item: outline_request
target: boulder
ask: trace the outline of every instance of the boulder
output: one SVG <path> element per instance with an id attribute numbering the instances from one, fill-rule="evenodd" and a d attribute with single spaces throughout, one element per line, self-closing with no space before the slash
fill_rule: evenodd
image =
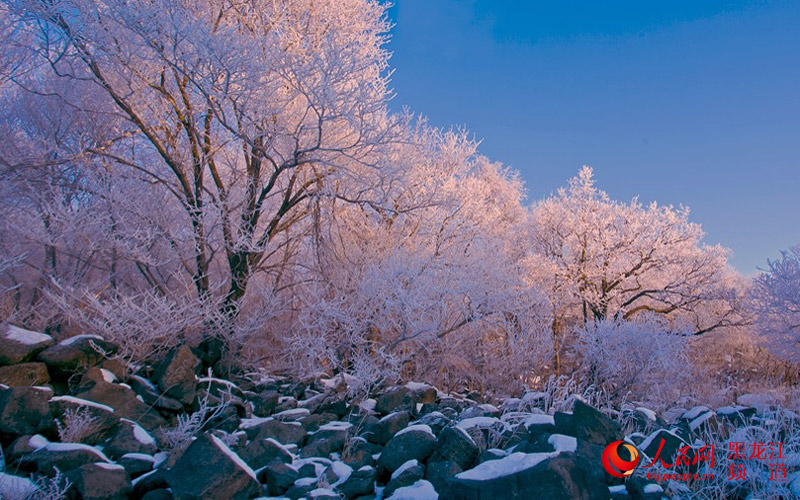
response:
<path id="1" fill-rule="evenodd" d="M 152 455 L 156 453 L 157 449 L 155 439 L 143 428 L 135 422 L 127 419 L 121 419 L 120 426 L 118 430 L 104 447 L 104 453 L 111 458 L 115 460 L 122 456 L 130 453 Z"/>
<path id="2" fill-rule="evenodd" d="M 301 451 L 301 457 L 309 457 L 320 456 L 325 457 L 334 452 L 341 451 L 348 439 L 348 435 L 352 424 L 341 422 L 333 422 L 323 426 L 316 432 L 310 436 L 307 443 Z"/>
<path id="3" fill-rule="evenodd" d="M 342 460 L 354 469 L 358 469 L 364 466 L 375 466 L 373 455 L 382 452 L 382 447 L 370 443 L 361 437 L 353 437 L 347 443 L 342 454 Z"/>
<path id="4" fill-rule="evenodd" d="M 116 345 L 103 339 L 102 337 L 94 335 L 78 335 L 65 340 L 44 350 L 38 355 L 38 359 L 46 364 L 50 370 L 51 376 L 65 379 L 77 372 L 86 368 L 100 364 L 106 356 L 115 354 L 118 349 Z"/>
<path id="5" fill-rule="evenodd" d="M 399 431 L 407 427 L 411 418 L 409 411 L 401 411 L 392 413 L 384 417 L 374 424 L 367 426 L 365 434 L 366 438 L 369 442 L 383 446 Z"/>
<path id="6" fill-rule="evenodd" d="M 176 499 L 221 498 L 236 500 L 249 498 L 259 492 L 261 488 L 254 471 L 237 455 L 226 446 L 221 440 L 210 434 L 204 434 L 191 444 L 176 462 L 167 475 L 167 480 Z"/>
<path id="7" fill-rule="evenodd" d="M 428 462 L 426 466 L 425 477 L 434 487 L 438 491 L 443 491 L 448 480 L 464 470 L 459 465 L 451 461 L 436 462 L 431 459 Z"/>
<path id="8" fill-rule="evenodd" d="M 469 470 L 461 473 L 450 479 L 440 493 L 442 498 L 453 500 L 516 500 L 539 498 L 553 500 L 580 500 L 609 499 L 609 491 L 606 485 L 589 479 L 585 471 L 580 468 L 569 454 L 542 453 L 537 454 L 514 453 L 504 458 L 487 462 Z"/>
<path id="9" fill-rule="evenodd" d="M 410 486 L 403 487 L 398 489 L 390 496 L 385 500 L 445 500 L 446 497 L 440 496 L 429 481 L 421 480 Z"/>
<path id="10" fill-rule="evenodd" d="M 276 409 L 280 395 L 276 390 L 262 390 L 253 397 L 249 398 L 253 405 L 253 411 L 256 416 L 261 417 L 266 417 L 272 414 Z"/>
<path id="11" fill-rule="evenodd" d="M 12 325 L 7 325 L 4 327 L 0 326 L 0 360 L 0 366 L 19 364 L 33 359 L 38 353 L 55 344 L 54 340 L 48 335 L 28 330 Z"/>
<path id="12" fill-rule="evenodd" d="M 81 500 L 127 500 L 129 494 L 132 490 L 131 482 L 124 467 L 120 465 L 107 463 L 92 463 L 83 465 L 70 471 L 67 476 L 71 484 L 70 488 L 76 492 Z"/>
<path id="13" fill-rule="evenodd" d="M 383 495 L 388 498 L 398 489 L 412 485 L 425 477 L 425 468 L 416 460 L 410 460 L 404 464 L 393 473 L 390 480 L 383 491 Z"/>
<path id="14" fill-rule="evenodd" d="M 333 487 L 349 500 L 374 493 L 377 472 L 374 467 L 364 466 L 355 470 L 344 480 L 335 485 Z"/>
<path id="15" fill-rule="evenodd" d="M 11 366 L 4 366 L 0 367 L 0 384 L 4 384 L 11 387 L 20 386 L 41 386 L 50 383 L 50 377 L 46 365 L 42 363 L 34 362 L 29 363 L 22 363 Z"/>
<path id="16" fill-rule="evenodd" d="M 436 446 L 437 440 L 428 426 L 422 425 L 413 425 L 396 434 L 386 446 L 380 456 L 378 462 L 379 475 L 384 477 L 394 472 L 405 463 L 414 459 L 423 464 L 432 453 Z"/>
<path id="17" fill-rule="evenodd" d="M 267 491 L 270 496 L 279 496 L 284 494 L 294 483 L 300 477 L 297 470 L 278 460 L 275 460 L 260 470 L 258 474 L 259 481 L 267 485 Z"/>
<path id="18" fill-rule="evenodd" d="M 439 436 L 436 447 L 431 457 L 431 461 L 443 462 L 450 461 L 456 463 L 463 470 L 470 468 L 479 454 L 480 450 L 478 446 L 470 435 L 465 431 L 458 427 L 448 427 L 443 430 Z"/>
<path id="19" fill-rule="evenodd" d="M 573 410 L 573 422 L 575 433 L 567 435 L 573 435 L 578 438 L 598 445 L 605 446 L 612 442 L 623 439 L 623 435 L 619 424 L 604 415 L 596 409 L 586 404 L 579 400 L 576 400 Z"/>
<path id="20" fill-rule="evenodd" d="M 150 381 L 140 376 L 134 375 L 129 378 L 128 382 L 132 389 L 138 396 L 142 398 L 145 404 L 155 407 L 157 409 L 175 413 L 181 413 L 184 409 L 184 405 L 180 401 L 160 393 L 159 389 Z"/>
<path id="21" fill-rule="evenodd" d="M 400 386 L 392 388 L 377 398 L 376 402 L 375 411 L 381 414 L 386 415 L 393 412 L 402 411 L 416 412 L 417 394 L 405 387 Z"/>
<path id="22" fill-rule="evenodd" d="M 87 464 L 96 463 L 110 463 L 107 457 L 97 449 L 91 446 L 77 443 L 48 443 L 47 445 L 21 458 L 19 463 L 22 470 L 39 472 L 52 478 L 56 473 L 57 468 L 62 474 Z"/>
<path id="23" fill-rule="evenodd" d="M 155 463 L 155 457 L 146 454 L 134 453 L 128 453 L 117 459 L 116 463 L 124 467 L 126 471 L 131 478 L 136 478 L 153 470 Z"/>
<path id="24" fill-rule="evenodd" d="M 293 459 L 292 455 L 282 444 L 271 438 L 267 438 L 253 441 L 248 444 L 239 451 L 240 457 L 249 465 L 255 469 L 259 469 L 273 461 L 277 460 L 283 463 L 290 464 Z"/>
<path id="25" fill-rule="evenodd" d="M 273 438 L 280 443 L 285 444 L 295 444 L 300 446 L 306 441 L 308 434 L 301 424 L 297 423 L 287 423 L 272 419 L 260 422 L 256 425 L 249 426 L 244 429 L 247 434 L 248 439 L 252 441 L 269 438 Z"/>
<path id="26" fill-rule="evenodd" d="M 40 433 L 54 434 L 55 426 L 48 402 L 54 393 L 50 388 L 21 386 L 5 389 L 0 389 L 0 435 L 8 435 L 17 436 Z"/>
<path id="27" fill-rule="evenodd" d="M 153 378 L 163 393 L 189 406 L 194 400 L 196 395 L 196 374 L 200 367 L 200 361 L 188 346 L 182 345 L 175 350 L 160 364 L 155 373 Z"/>
<path id="28" fill-rule="evenodd" d="M 79 397 L 105 405 L 109 406 L 114 409 L 115 415 L 120 418 L 126 418 L 137 422 L 148 430 L 153 430 L 166 425 L 166 421 L 155 411 L 142 401 L 130 387 L 122 384 L 110 383 L 103 380 L 90 385 L 88 390 L 78 393 Z"/>
<path id="29" fill-rule="evenodd" d="M 670 466 L 674 465 L 674 461 L 679 449 L 685 446 L 689 446 L 689 443 L 673 432 L 665 429 L 661 429 L 651 434 L 641 443 L 639 447 L 647 457 L 642 457 L 641 461 L 644 465 L 648 457 L 655 461 L 657 453 L 659 459 Z M 658 452 L 663 438 L 664 444 L 659 454 Z M 647 465 L 651 462 L 647 460 Z"/>
<path id="30" fill-rule="evenodd" d="M 68 435 L 61 436 L 62 440 L 80 441 L 85 444 L 96 444 L 114 434 L 119 428 L 119 420 L 111 407 L 81 398 L 70 396 L 58 396 L 50 399 L 49 404 L 52 415 L 58 421 L 59 433 L 67 433 Z"/>

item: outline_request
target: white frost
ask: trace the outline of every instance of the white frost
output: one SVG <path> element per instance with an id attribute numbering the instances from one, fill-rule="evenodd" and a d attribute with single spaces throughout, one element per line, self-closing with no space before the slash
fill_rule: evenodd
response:
<path id="1" fill-rule="evenodd" d="M 704 412 L 709 411 L 709 408 L 705 406 L 696 406 L 691 409 L 687 411 L 683 414 L 681 418 L 688 420 L 693 420 L 697 418 L 700 414 Z"/>
<path id="2" fill-rule="evenodd" d="M 463 429 L 478 428 L 490 428 L 496 426 L 501 427 L 505 427 L 505 424 L 500 420 L 496 418 L 492 417 L 471 417 L 473 418 L 468 418 L 461 421 L 456 424 L 456 427 Z"/>
<path id="3" fill-rule="evenodd" d="M 5 335 L 6 338 L 25 345 L 36 345 L 45 342 L 52 341 L 52 337 L 46 334 L 41 333 L 28 330 L 12 325 L 8 325 Z"/>
<path id="4" fill-rule="evenodd" d="M 0 498 L 6 498 L 13 499 L 17 498 L 21 499 L 26 498 L 32 498 L 33 496 L 39 489 L 34 482 L 28 479 L 0 472 Z"/>
<path id="5" fill-rule="evenodd" d="M 32 447 L 35 450 L 46 446 L 50 443 L 46 438 L 42 436 L 37 434 L 30 437 L 28 441 L 28 445 Z"/>
<path id="6" fill-rule="evenodd" d="M 353 427 L 352 423 L 346 422 L 334 421 L 323 425 L 319 427 L 319 431 L 327 430 L 334 431 L 338 430 L 342 430 L 346 431 Z"/>
<path id="7" fill-rule="evenodd" d="M 518 452 L 501 459 L 485 462 L 472 469 L 466 471 L 456 475 L 459 479 L 483 481 L 505 476 L 513 474 L 533 467 L 545 460 L 557 456 L 559 452 L 547 453 L 537 453 L 529 454 Z"/>
<path id="8" fill-rule="evenodd" d="M 76 443 L 49 443 L 43 448 L 49 451 L 56 452 L 62 452 L 82 450 L 87 451 L 95 455 L 103 461 L 110 462 L 110 461 L 101 451 L 94 447 L 88 445 Z"/>
<path id="9" fill-rule="evenodd" d="M 400 488 L 399 488 L 386 500 L 438 500 L 439 497 L 432 484 L 428 481 L 424 480 L 420 480 L 412 485 Z"/>
<path id="10" fill-rule="evenodd" d="M 73 344 L 80 340 L 84 339 L 99 340 L 103 342 L 104 338 L 98 335 L 86 334 L 74 336 L 60 342 L 59 345 L 68 346 Z"/>
<path id="11" fill-rule="evenodd" d="M 409 469 L 410 469 L 419 465 L 419 462 L 415 459 L 411 459 L 402 464 L 399 468 L 392 473 L 391 478 L 393 480 L 400 476 L 404 472 Z"/>
<path id="12" fill-rule="evenodd" d="M 132 428 L 134 437 L 140 444 L 147 445 L 155 445 L 155 441 L 153 437 L 143 428 L 139 425 L 133 422 L 129 421 L 132 425 Z"/>
<path id="13" fill-rule="evenodd" d="M 431 429 L 428 425 L 422 424 L 415 424 L 417 425 L 412 425 L 403 429 L 396 433 L 394 437 L 396 437 L 408 432 L 417 431 L 425 432 L 430 435 L 435 437 L 435 436 Z"/>
<path id="14" fill-rule="evenodd" d="M 114 409 L 109 406 L 84 399 L 71 396 L 58 396 L 50 399 L 50 401 L 72 403 L 81 406 L 85 406 L 94 408 L 111 413 L 114 413 Z"/>
<path id="15" fill-rule="evenodd" d="M 552 434 L 548 439 L 548 443 L 553 446 L 556 452 L 575 452 L 577 448 L 577 440 L 575 437 L 559 434 Z"/>
<path id="16" fill-rule="evenodd" d="M 545 414 L 532 414 L 523 421 L 523 425 L 527 428 L 533 425 L 543 425 L 548 424 L 555 425 L 554 418 L 553 416 Z"/>
<path id="17" fill-rule="evenodd" d="M 111 463 L 96 463 L 97 466 L 106 470 L 124 470 L 124 467 L 120 465 Z"/>
<path id="18" fill-rule="evenodd" d="M 103 377 L 103 378 L 106 382 L 111 383 L 115 382 L 117 378 L 112 372 L 107 369 L 101 368 L 101 373 Z"/>

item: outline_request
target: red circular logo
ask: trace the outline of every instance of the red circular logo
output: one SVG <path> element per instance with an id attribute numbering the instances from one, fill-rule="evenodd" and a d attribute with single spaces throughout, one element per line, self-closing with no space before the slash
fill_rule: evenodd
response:
<path id="1" fill-rule="evenodd" d="M 624 478 L 632 474 L 638 464 L 640 459 L 639 454 L 635 447 L 622 441 L 615 441 L 608 445 L 605 449 L 602 455 L 602 462 L 605 469 L 608 473 L 615 477 Z M 626 449 L 630 455 L 631 459 L 630 461 L 623 460 L 619 454 L 620 447 Z"/>

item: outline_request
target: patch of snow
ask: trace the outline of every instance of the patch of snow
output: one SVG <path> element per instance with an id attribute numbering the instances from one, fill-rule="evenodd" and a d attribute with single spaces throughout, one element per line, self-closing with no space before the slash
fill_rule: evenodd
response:
<path id="1" fill-rule="evenodd" d="M 39 391 L 53 393 L 53 389 L 51 387 L 43 386 L 32 386 L 32 388 Z"/>
<path id="2" fill-rule="evenodd" d="M 431 429 L 428 425 L 422 424 L 415 424 L 417 425 L 412 425 L 405 428 L 397 432 L 394 437 L 396 437 L 409 432 L 415 431 L 419 431 L 424 432 L 430 435 L 435 437 L 435 436 Z"/>
<path id="3" fill-rule="evenodd" d="M 87 451 L 95 455 L 103 461 L 106 462 L 111 462 L 100 450 L 92 446 L 78 443 L 54 443 L 50 442 L 43 449 L 54 452 L 62 452 L 82 450 Z"/>
<path id="4" fill-rule="evenodd" d="M 703 413 L 711 410 L 705 406 L 696 406 L 691 409 L 685 412 L 681 417 L 682 419 L 689 420 L 694 420 Z"/>
<path id="5" fill-rule="evenodd" d="M 314 498 L 322 496 L 331 496 L 338 497 L 339 495 L 331 489 L 325 488 L 319 488 L 312 490 L 309 494 L 310 498 Z"/>
<path id="6" fill-rule="evenodd" d="M 499 413 L 500 411 L 498 408 L 493 405 L 489 404 L 482 404 L 478 406 L 478 408 L 491 413 Z"/>
<path id="7" fill-rule="evenodd" d="M 58 396 L 50 399 L 50 401 L 72 403 L 81 406 L 85 406 L 94 408 L 111 413 L 114 413 L 114 409 L 110 406 L 98 403 L 88 400 L 71 396 Z"/>
<path id="8" fill-rule="evenodd" d="M 295 486 L 301 487 L 315 485 L 319 479 L 318 477 L 307 477 L 305 478 L 301 478 L 297 479 L 294 483 Z"/>
<path id="9" fill-rule="evenodd" d="M 96 463 L 97 466 L 106 470 L 124 470 L 124 467 L 120 465 L 111 463 Z"/>
<path id="10" fill-rule="evenodd" d="M 353 469 L 345 463 L 340 461 L 335 461 L 330 466 L 333 473 L 337 476 L 338 480 L 335 484 L 338 484 L 348 479 L 352 473 Z"/>
<path id="11" fill-rule="evenodd" d="M 638 407 L 635 409 L 645 416 L 648 420 L 652 421 L 656 421 L 657 417 L 656 418 L 656 414 L 654 411 L 644 407 Z"/>
<path id="12" fill-rule="evenodd" d="M 369 398 L 359 403 L 359 407 L 368 412 L 374 412 L 377 402 L 374 398 Z"/>
<path id="13" fill-rule="evenodd" d="M 552 434 L 548 439 L 548 443 L 553 446 L 556 452 L 575 452 L 577 448 L 577 440 L 575 437 L 559 434 Z"/>
<path id="14" fill-rule="evenodd" d="M 247 464 L 221 440 L 212 434 L 208 434 L 212 441 L 217 447 L 221 451 L 252 478 L 257 481 L 258 481 L 255 473 L 251 467 Z"/>
<path id="15" fill-rule="evenodd" d="M 266 422 L 272 420 L 276 420 L 271 417 L 253 417 L 251 418 L 245 418 L 240 420 L 239 429 L 246 430 L 256 427 Z"/>
<path id="16" fill-rule="evenodd" d="M 115 382 L 118 378 L 112 372 L 107 369 L 101 368 L 101 373 L 103 378 L 106 382 L 111 383 Z"/>
<path id="17" fill-rule="evenodd" d="M 144 445 L 155 445 L 155 441 L 153 437 L 143 428 L 134 422 L 132 428 L 134 437 L 136 441 Z"/>
<path id="18" fill-rule="evenodd" d="M 152 475 L 161 472 L 155 468 L 153 468 L 155 469 L 142 475 L 132 480 L 131 482 L 133 486 L 136 486 L 139 482 Z"/>
<path id="19" fill-rule="evenodd" d="M 35 450 L 46 446 L 50 443 L 46 438 L 42 436 L 37 434 L 32 436 L 28 440 L 28 445 L 32 447 Z"/>
<path id="20" fill-rule="evenodd" d="M 293 409 L 286 410 L 273 415 L 274 418 L 280 420 L 286 418 L 299 418 L 304 417 L 310 415 L 310 411 L 306 408 L 295 408 Z"/>
<path id="21" fill-rule="evenodd" d="M 472 417 L 463 420 L 457 423 L 456 427 L 464 429 L 476 428 L 489 428 L 497 426 L 505 428 L 504 422 L 494 417 Z"/>
<path id="22" fill-rule="evenodd" d="M 438 500 L 439 497 L 432 484 L 429 481 L 421 480 L 409 486 L 399 488 L 386 500 Z"/>
<path id="23" fill-rule="evenodd" d="M 6 338 L 25 345 L 34 345 L 53 340 L 52 337 L 46 334 L 24 329 L 13 325 L 8 325 L 5 335 Z"/>
<path id="24" fill-rule="evenodd" d="M 423 392 L 431 388 L 432 386 L 428 384 L 417 382 L 409 382 L 404 386 L 408 389 L 413 392 Z"/>
<path id="25" fill-rule="evenodd" d="M 530 454 L 518 452 L 503 458 L 482 463 L 474 468 L 455 475 L 459 479 L 483 481 L 497 478 L 509 475 L 534 467 L 543 461 L 557 456 L 559 452 L 547 453 L 536 453 Z"/>
<path id="26" fill-rule="evenodd" d="M 533 425 L 544 425 L 548 424 L 555 425 L 554 418 L 553 416 L 544 414 L 531 414 L 521 423 L 527 428 Z"/>
<path id="27" fill-rule="evenodd" d="M 73 344 L 80 340 L 84 339 L 99 340 L 103 342 L 104 338 L 98 335 L 88 334 L 84 334 L 80 335 L 77 335 L 64 340 L 59 343 L 59 345 L 68 346 Z"/>
<path id="28" fill-rule="evenodd" d="M 649 484 L 647 484 L 644 488 L 643 493 L 648 494 L 663 493 L 663 489 L 660 485 L 653 483 Z"/>
<path id="29" fill-rule="evenodd" d="M 453 427 L 458 431 L 459 431 L 470 440 L 471 443 L 477 445 L 474 440 L 472 436 L 468 433 L 466 429 L 458 427 Z"/>
<path id="30" fill-rule="evenodd" d="M 127 458 L 133 460 L 137 460 L 150 462 L 155 464 L 156 458 L 150 455 L 142 453 L 126 453 L 120 458 Z"/>
<path id="31" fill-rule="evenodd" d="M 393 480 L 400 476 L 404 472 L 409 469 L 415 467 L 419 465 L 419 462 L 415 459 L 411 459 L 402 464 L 398 469 L 393 472 L 391 476 L 391 480 Z"/>
<path id="32" fill-rule="evenodd" d="M 334 431 L 339 430 L 349 430 L 354 426 L 348 422 L 334 421 L 323 425 L 319 427 L 319 431 L 328 430 Z"/>
<path id="33" fill-rule="evenodd" d="M 690 430 L 694 431 L 702 424 L 707 421 L 716 414 L 712 411 L 708 411 L 702 415 L 692 420 L 689 424 Z"/>
<path id="34" fill-rule="evenodd" d="M 627 494 L 627 492 L 626 488 L 624 484 L 620 485 L 610 486 L 608 487 L 610 495 L 611 494 Z"/>
<path id="35" fill-rule="evenodd" d="M 29 479 L 16 476 L 0 472 L 0 498 L 17 499 L 15 498 L 23 499 L 32 498 L 39 489 L 34 482 Z"/>

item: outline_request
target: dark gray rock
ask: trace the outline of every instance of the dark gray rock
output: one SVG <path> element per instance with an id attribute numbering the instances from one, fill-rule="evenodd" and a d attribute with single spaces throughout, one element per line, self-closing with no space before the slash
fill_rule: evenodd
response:
<path id="1" fill-rule="evenodd" d="M 426 466 L 425 477 L 434 487 L 437 492 L 443 491 L 448 480 L 464 470 L 457 463 L 450 461 L 446 461 L 436 462 L 432 460 L 429 460 Z"/>
<path id="2" fill-rule="evenodd" d="M 268 420 L 257 425 L 245 429 L 248 438 L 252 441 L 269 438 L 273 438 L 280 443 L 285 444 L 295 444 L 302 447 L 309 435 L 300 423 L 288 423 L 275 420 Z"/>
<path id="3" fill-rule="evenodd" d="M 76 395 L 82 398 L 112 407 L 116 417 L 131 419 L 151 431 L 167 425 L 166 420 L 156 411 L 139 399 L 134 391 L 128 387 L 120 384 L 112 383 L 103 380 L 91 383 L 83 384 L 84 390 Z"/>
<path id="4" fill-rule="evenodd" d="M 377 398 L 375 407 L 375 411 L 384 415 L 399 411 L 407 411 L 412 413 L 416 413 L 417 395 L 405 387 L 393 387 Z"/>
<path id="5" fill-rule="evenodd" d="M 294 483 L 299 477 L 298 471 L 279 460 L 275 460 L 267 465 L 258 472 L 258 480 L 267 485 L 268 494 L 271 496 L 279 496 L 284 494 Z"/>
<path id="6" fill-rule="evenodd" d="M 201 436 L 190 445 L 170 470 L 166 477 L 176 499 L 220 498 L 231 499 L 246 499 L 260 492 L 261 488 L 254 472 L 232 451 L 220 439 L 208 434 Z"/>
<path id="7" fill-rule="evenodd" d="M 71 488 L 77 493 L 79 498 L 86 500 L 127 500 L 132 489 L 131 482 L 125 469 L 119 465 L 107 463 L 93 463 L 83 465 L 69 472 L 67 476 L 71 484 Z"/>
<path id="8" fill-rule="evenodd" d="M 335 486 L 335 489 L 345 496 L 348 500 L 373 493 L 375 489 L 375 484 L 377 473 L 374 467 L 365 466 L 353 471 L 344 481 Z"/>
<path id="9" fill-rule="evenodd" d="M 435 437 L 427 426 L 418 425 L 409 427 L 405 430 L 399 433 L 387 444 L 378 460 L 378 470 L 380 479 L 386 477 L 392 473 L 409 460 L 416 459 L 421 463 L 425 462 L 435 449 L 437 441 Z"/>
<path id="10" fill-rule="evenodd" d="M 623 439 L 623 435 L 619 424 L 604 415 L 596 409 L 586 404 L 579 400 L 576 400 L 573 410 L 573 421 L 575 432 L 574 436 L 580 439 L 599 445 L 605 446 L 612 442 Z"/>
<path id="11" fill-rule="evenodd" d="M 239 451 L 239 456 L 254 469 L 259 469 L 275 460 L 288 464 L 292 463 L 292 455 L 278 442 L 271 438 L 252 441 Z"/>
<path id="12" fill-rule="evenodd" d="M 20 386 L 42 386 L 48 384 L 50 381 L 49 373 L 45 364 L 37 362 L 31 362 L 29 363 L 22 363 L 11 366 L 4 366 L 0 367 L 0 384 L 4 384 L 11 387 Z"/>
<path id="13" fill-rule="evenodd" d="M 115 354 L 119 348 L 115 345 L 96 335 L 79 335 L 65 340 L 44 350 L 38 355 L 38 359 L 48 366 L 51 376 L 65 379 L 75 373 L 99 364 L 104 360 L 106 356 Z"/>
<path id="14" fill-rule="evenodd" d="M 399 431 L 408 426 L 412 415 L 407 411 L 401 411 L 392 413 L 384 417 L 377 422 L 365 428 L 365 437 L 369 442 L 383 446 Z"/>
<path id="15" fill-rule="evenodd" d="M 157 368 L 153 378 L 159 388 L 162 392 L 186 405 L 190 405 L 194 401 L 196 394 L 196 374 L 200 367 L 201 363 L 188 346 L 182 345 L 172 352 Z"/>
<path id="16" fill-rule="evenodd" d="M 54 434 L 55 426 L 48 402 L 53 395 L 53 390 L 46 388 L 21 386 L 4 389 L 0 389 L 0 435 L 15 436 L 41 433 Z"/>
<path id="17" fill-rule="evenodd" d="M 57 468 L 62 474 L 87 464 L 96 463 L 110 463 L 103 453 L 91 446 L 73 443 L 50 443 L 46 446 L 38 449 L 20 459 L 19 464 L 21 469 L 29 471 L 35 471 L 50 477 L 54 476 Z"/>
<path id="18" fill-rule="evenodd" d="M 12 325 L 0 326 L 0 361 L 0 366 L 19 364 L 33 359 L 38 353 L 55 344 L 54 340 L 48 335 L 41 333 L 31 331 Z"/>
<path id="19" fill-rule="evenodd" d="M 124 467 L 126 471 L 131 478 L 136 478 L 153 470 L 155 461 L 154 457 L 145 454 L 133 453 L 123 455 L 115 462 Z"/>
<path id="20" fill-rule="evenodd" d="M 444 462 L 449 461 L 455 462 L 461 469 L 465 470 L 471 467 L 480 451 L 478 446 L 472 438 L 462 429 L 455 427 L 448 427 L 443 430 L 439 436 L 436 447 L 430 459 L 432 461 Z"/>
<path id="21" fill-rule="evenodd" d="M 120 428 L 104 447 L 104 453 L 113 460 L 115 460 L 124 455 L 130 453 L 137 453 L 149 455 L 156 453 L 157 449 L 154 438 L 143 428 L 134 422 L 126 419 L 121 419 Z"/>
<path id="22" fill-rule="evenodd" d="M 390 480 L 386 486 L 383 493 L 385 498 L 389 498 L 397 489 L 411 485 L 424 478 L 425 474 L 425 468 L 418 461 L 414 460 L 405 464 L 392 475 Z"/>

